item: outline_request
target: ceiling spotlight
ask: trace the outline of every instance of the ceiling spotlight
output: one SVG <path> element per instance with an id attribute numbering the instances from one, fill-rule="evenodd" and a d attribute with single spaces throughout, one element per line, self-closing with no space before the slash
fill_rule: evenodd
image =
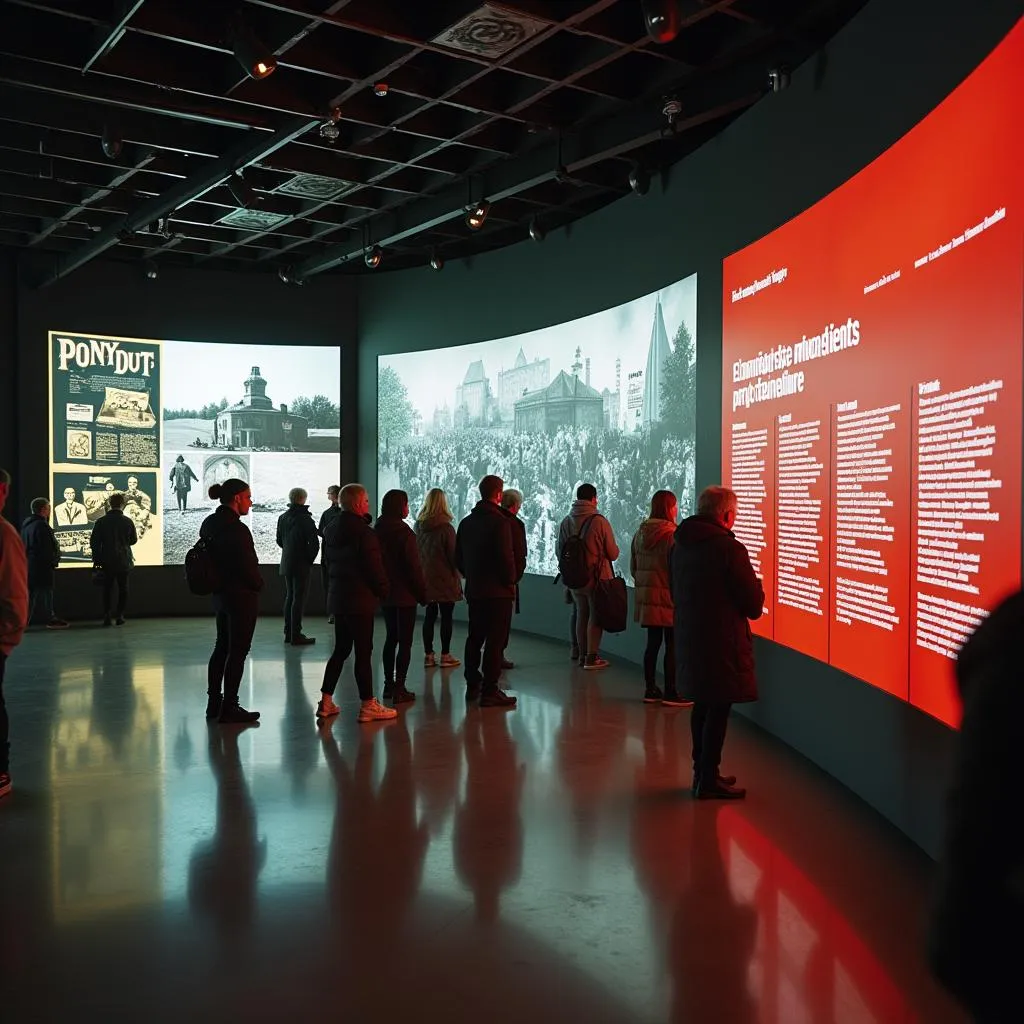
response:
<path id="1" fill-rule="evenodd" d="M 265 79 L 277 69 L 277 59 L 258 39 L 248 26 L 238 17 L 233 21 L 229 34 L 229 41 L 236 60 L 250 78 L 257 80 Z"/>
<path id="2" fill-rule="evenodd" d="M 489 212 L 490 205 L 486 200 L 482 200 L 467 210 L 465 218 L 466 225 L 473 231 L 477 231 L 481 229 L 485 222 Z"/>
<path id="3" fill-rule="evenodd" d="M 773 69 L 769 72 L 769 86 L 772 92 L 780 92 L 788 88 L 790 81 L 790 74 L 788 69 L 780 67 Z"/>
<path id="4" fill-rule="evenodd" d="M 371 249 L 366 252 L 364 256 L 364 261 L 367 267 L 371 269 L 377 269 L 381 264 L 383 257 L 383 251 L 378 245 L 374 245 Z"/>
<path id="5" fill-rule="evenodd" d="M 649 190 L 650 184 L 650 176 L 646 169 L 635 163 L 630 172 L 628 180 L 630 189 L 634 193 L 641 196 L 646 195 Z"/>
<path id="6" fill-rule="evenodd" d="M 320 136 L 328 142 L 333 143 L 340 137 L 341 131 L 338 123 L 341 118 L 341 112 L 340 108 L 334 107 L 331 112 L 328 119 L 320 125 Z"/>
<path id="7" fill-rule="evenodd" d="M 373 89 L 375 96 L 383 98 L 388 95 L 389 89 L 389 84 L 386 82 L 378 82 L 374 84 Z"/>
<path id="8" fill-rule="evenodd" d="M 227 177 L 226 185 L 236 203 L 240 208 L 249 209 L 258 202 L 258 196 L 249 184 L 242 176 L 239 171 Z"/>
<path id="9" fill-rule="evenodd" d="M 157 264 L 151 260 L 147 260 L 144 265 L 147 279 L 152 280 L 156 280 L 159 275 L 159 270 Z"/>
<path id="10" fill-rule="evenodd" d="M 431 254 L 430 263 L 431 268 L 436 271 L 441 271 L 445 264 L 444 258 L 434 249 Z"/>
<path id="11" fill-rule="evenodd" d="M 300 286 L 304 284 L 304 280 L 296 275 L 294 267 L 289 265 L 280 267 L 278 271 L 278 277 L 284 284 Z"/>
<path id="12" fill-rule="evenodd" d="M 123 140 L 119 132 L 110 125 L 105 125 L 102 133 L 101 142 L 103 152 L 108 159 L 115 160 L 121 155 L 123 148 Z"/>
<path id="13" fill-rule="evenodd" d="M 535 217 L 531 219 L 529 226 L 529 237 L 534 241 L 538 243 L 543 241 L 546 234 L 538 219 Z"/>
<path id="14" fill-rule="evenodd" d="M 655 42 L 661 44 L 667 44 L 676 38 L 680 29 L 680 17 L 679 0 L 641 0 L 641 7 L 643 12 L 646 30 L 649 37 Z"/>

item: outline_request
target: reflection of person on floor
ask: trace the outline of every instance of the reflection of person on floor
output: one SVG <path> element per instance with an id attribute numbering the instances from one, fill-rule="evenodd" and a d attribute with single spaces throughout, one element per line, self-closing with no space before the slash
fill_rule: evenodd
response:
<path id="1" fill-rule="evenodd" d="M 956 675 L 963 707 L 957 757 L 948 801 L 946 831 L 931 922 L 929 957 L 935 975 L 982 1024 L 1021 1020 L 1024 1013 L 1018 973 L 1024 952 L 1024 819 L 1019 812 L 1019 766 L 1024 725 L 1024 690 L 1021 686 L 1020 639 L 1024 632 L 1024 591 L 1007 599 L 983 622 L 959 652 Z"/>
<path id="2" fill-rule="evenodd" d="M 453 725 L 453 701 L 448 674 L 427 670 L 421 705 L 422 719 L 415 733 L 413 775 L 423 803 L 423 814 L 432 834 L 437 836 L 446 821 L 458 788 L 460 769 L 457 747 L 458 741 Z M 439 676 L 437 683 L 440 688 L 439 701 L 434 692 L 435 675 Z"/>
<path id="3" fill-rule="evenodd" d="M 299 658 L 287 656 L 284 665 L 285 687 L 285 704 L 281 724 L 282 746 L 282 768 L 292 778 L 292 796 L 297 802 L 305 797 L 307 779 L 316 767 L 317 756 L 315 746 L 310 743 L 309 721 L 313 708 L 305 694 L 303 686 L 303 663 Z"/>
<path id="4" fill-rule="evenodd" d="M 171 467 L 170 478 L 171 486 L 175 493 L 177 501 L 177 507 L 181 515 L 185 514 L 192 481 L 198 482 L 198 478 L 192 469 L 185 461 L 183 455 L 179 454 L 176 458 L 175 464 Z"/>
<path id="5" fill-rule="evenodd" d="M 256 812 L 242 768 L 238 746 L 240 729 L 225 730 L 210 726 L 209 731 L 209 761 L 217 787 L 216 825 L 213 837 L 198 844 L 190 857 L 188 894 L 190 907 L 196 915 L 211 919 L 223 935 L 230 936 L 245 931 L 251 924 L 254 916 L 258 875 L 266 859 L 266 839 L 258 840 Z"/>
<path id="6" fill-rule="evenodd" d="M 692 826 L 688 861 L 689 883 L 676 904 L 669 942 L 669 961 L 673 982 L 673 1003 L 671 1021 L 676 1024 L 710 1021 L 732 1024 L 754 1024 L 760 1018 L 748 989 L 748 968 L 755 949 L 758 924 L 757 912 L 752 906 L 736 901 L 732 893 L 718 833 L 720 817 L 731 813 L 718 804 L 691 806 Z M 686 857 L 685 847 L 678 853 Z"/>
<path id="7" fill-rule="evenodd" d="M 471 710 L 467 714 L 462 727 L 467 769 L 465 797 L 456 814 L 453 841 L 455 868 L 460 880 L 472 890 L 478 919 L 486 924 L 496 922 L 499 916 L 501 892 L 518 882 L 522 869 L 523 827 L 519 809 L 526 767 L 518 763 L 516 744 L 509 732 L 507 716 Z"/>

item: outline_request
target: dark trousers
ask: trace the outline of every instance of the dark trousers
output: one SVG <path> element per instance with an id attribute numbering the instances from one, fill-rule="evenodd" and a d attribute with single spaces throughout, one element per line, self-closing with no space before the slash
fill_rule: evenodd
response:
<path id="1" fill-rule="evenodd" d="M 184 490 L 177 490 L 175 491 L 177 502 L 177 506 L 180 512 L 187 509 L 188 495 L 190 491 Z"/>
<path id="2" fill-rule="evenodd" d="M 578 635 L 578 612 L 575 601 L 573 599 L 570 623 L 570 628 L 571 646 L 575 649 L 579 650 Z"/>
<path id="3" fill-rule="evenodd" d="M 105 569 L 103 587 L 103 613 L 105 619 L 111 617 L 111 611 L 114 585 L 117 585 L 118 595 L 115 613 L 117 618 L 123 617 L 128 597 L 128 572 L 111 572 Z"/>
<path id="4" fill-rule="evenodd" d="M 302 634 L 302 618 L 309 585 L 309 572 L 295 574 L 288 574 L 284 576 L 285 585 L 284 616 L 284 634 L 286 639 L 292 639 Z"/>
<path id="5" fill-rule="evenodd" d="M 401 607 L 385 606 L 383 611 L 386 627 L 386 636 L 383 649 L 383 664 L 385 681 L 405 684 L 410 663 L 417 610 L 416 606 Z"/>
<path id="6" fill-rule="evenodd" d="M 3 693 L 3 682 L 7 655 L 0 651 L 0 774 L 8 772 L 9 768 L 9 720 Z"/>
<path id="7" fill-rule="evenodd" d="M 28 624 L 32 623 L 37 602 L 40 603 L 45 622 L 50 622 L 55 618 L 53 606 L 53 587 L 30 589 L 29 594 L 28 617 Z"/>
<path id="8" fill-rule="evenodd" d="M 440 615 L 440 638 L 442 654 L 449 654 L 453 630 L 453 622 L 454 602 L 436 602 L 427 605 L 422 630 L 423 645 L 425 653 L 430 654 L 434 653 L 434 637 L 435 623 Z"/>
<path id="9" fill-rule="evenodd" d="M 468 686 L 475 689 L 482 686 L 483 690 L 492 690 L 498 687 L 503 650 L 509 632 L 514 602 L 513 598 L 503 598 L 468 600 L 469 632 L 465 647 L 465 678 Z"/>
<path id="10" fill-rule="evenodd" d="M 647 640 L 643 662 L 645 683 L 648 688 L 655 687 L 656 681 L 658 657 L 663 640 L 665 649 L 664 658 L 665 693 L 674 693 L 676 688 L 674 640 L 674 627 L 646 626 Z"/>
<path id="11" fill-rule="evenodd" d="M 713 703 L 695 702 L 691 716 L 691 726 L 692 748 L 694 771 L 703 778 L 717 779 L 732 703 Z"/>
<path id="12" fill-rule="evenodd" d="M 224 703 L 232 703 L 237 701 L 245 660 L 250 650 L 258 613 L 258 602 L 255 594 L 250 598 L 219 595 L 214 595 L 213 602 L 216 618 L 216 642 L 208 667 L 208 695 L 219 695 L 223 691 Z"/>
<path id="13" fill-rule="evenodd" d="M 373 698 L 372 656 L 374 620 L 373 614 L 350 614 L 336 613 L 335 618 L 335 648 L 325 668 L 321 692 L 333 696 L 335 692 L 345 661 L 355 648 L 355 658 L 354 670 L 360 700 L 365 701 Z"/>

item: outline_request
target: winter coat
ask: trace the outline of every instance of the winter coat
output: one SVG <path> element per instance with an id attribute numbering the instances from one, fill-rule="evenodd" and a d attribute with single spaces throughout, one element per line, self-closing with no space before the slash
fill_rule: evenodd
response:
<path id="1" fill-rule="evenodd" d="M 326 525 L 323 546 L 323 556 L 328 568 L 327 610 L 332 614 L 339 615 L 353 614 L 372 615 L 378 610 L 381 600 L 388 596 L 389 585 L 377 535 L 363 518 L 351 512 L 343 510 Z"/>
<path id="2" fill-rule="evenodd" d="M 27 625 L 28 605 L 27 562 L 24 546 L 16 528 L 0 515 L 0 652 L 7 656 L 20 643 Z"/>
<path id="3" fill-rule="evenodd" d="M 456 532 L 449 518 L 441 515 L 424 521 L 417 521 L 414 529 L 426 586 L 426 603 L 454 603 L 460 601 L 463 597 L 461 579 L 456 562 Z"/>
<path id="4" fill-rule="evenodd" d="M 513 551 L 516 568 L 516 583 L 520 581 L 525 573 L 527 560 L 527 538 L 525 522 L 507 509 L 501 509 L 509 520 L 512 530 Z"/>
<path id="5" fill-rule="evenodd" d="M 109 573 L 121 573 L 130 571 L 134 564 L 134 559 L 131 549 L 138 539 L 134 522 L 119 509 L 111 509 L 95 523 L 89 540 L 94 564 L 102 567 Z"/>
<path id="6" fill-rule="evenodd" d="M 279 572 L 281 576 L 300 576 L 308 573 L 318 554 L 320 545 L 316 527 L 314 523 L 308 506 L 292 504 L 278 519 L 276 533 L 276 542 L 282 550 Z"/>
<path id="7" fill-rule="evenodd" d="M 235 511 L 225 505 L 220 505 L 213 514 L 206 517 L 200 527 L 200 537 L 208 542 L 212 557 L 218 571 L 219 583 L 215 593 L 229 600 L 243 601 L 251 605 L 256 604 L 256 596 L 263 586 L 263 582 L 252 534 Z"/>
<path id="8" fill-rule="evenodd" d="M 560 554 L 569 537 L 580 532 L 588 519 L 595 517 L 583 538 L 583 544 L 586 554 L 587 565 L 595 579 L 610 579 L 614 575 L 611 564 L 619 557 L 620 552 L 611 526 L 607 519 L 598 513 L 596 501 L 584 501 L 578 499 L 572 503 L 570 514 L 560 524 L 557 549 Z"/>
<path id="9" fill-rule="evenodd" d="M 47 520 L 34 513 L 24 520 L 21 527 L 21 538 L 24 545 L 28 562 L 28 585 L 30 590 L 38 590 L 53 589 L 55 570 L 61 559 L 60 549 L 54 533 Z"/>
<path id="10" fill-rule="evenodd" d="M 180 463 L 176 462 L 172 465 L 169 477 L 172 489 L 178 492 L 189 492 L 191 489 L 191 483 L 194 479 L 198 483 L 198 478 L 193 471 L 190 466 L 183 462 Z"/>
<path id="11" fill-rule="evenodd" d="M 672 627 L 674 618 L 670 574 L 670 559 L 676 524 L 666 519 L 652 518 L 642 522 L 632 541 L 630 563 L 630 571 L 634 581 L 634 620 L 644 627 Z"/>
<path id="12" fill-rule="evenodd" d="M 1020 638 L 1024 632 L 1024 591 L 1004 600 L 981 624 L 959 652 L 956 671 L 963 712 L 947 807 L 945 831 L 931 915 L 928 954 L 934 975 L 960 1000 L 974 1021 L 1020 1020 L 1019 968 L 1024 952 L 1024 817 L 1012 810 L 1019 798 L 1019 752 L 1024 724 L 1024 689 L 1020 684 Z"/>
<path id="13" fill-rule="evenodd" d="M 328 524 L 340 515 L 342 510 L 340 506 L 332 504 L 327 507 L 322 513 L 319 520 L 317 530 L 318 534 L 322 538 Z"/>
<path id="14" fill-rule="evenodd" d="M 389 586 L 388 595 L 381 603 L 388 607 L 414 607 L 419 604 L 426 604 L 426 585 L 414 532 L 400 516 L 382 515 L 373 527 L 379 542 Z"/>
<path id="15" fill-rule="evenodd" d="M 675 609 L 674 632 L 677 667 L 677 690 L 683 698 L 708 703 L 748 702 L 758 699 L 752 639 L 748 621 L 762 616 L 765 591 L 753 570 L 745 547 L 719 522 L 704 515 L 686 518 L 675 531 L 671 568 L 672 593 Z"/>
<path id="16" fill-rule="evenodd" d="M 466 581 L 465 588 L 467 600 L 504 599 L 515 600 L 517 573 L 512 528 L 508 515 L 496 504 L 490 501 L 480 500 L 469 515 L 460 522 L 457 532 L 456 551 L 456 564 Z"/>

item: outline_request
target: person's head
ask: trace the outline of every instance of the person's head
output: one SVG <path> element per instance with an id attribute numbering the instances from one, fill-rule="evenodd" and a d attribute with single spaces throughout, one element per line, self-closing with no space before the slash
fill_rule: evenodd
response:
<path id="1" fill-rule="evenodd" d="M 108 481 L 105 485 L 105 491 L 108 496 L 115 491 L 115 487 L 112 481 Z"/>
<path id="2" fill-rule="evenodd" d="M 297 487 L 290 489 L 288 497 L 289 503 L 292 505 L 305 505 L 308 496 L 306 490 L 302 488 Z"/>
<path id="3" fill-rule="evenodd" d="M 576 495 L 577 500 L 597 503 L 597 491 L 595 485 L 588 483 L 583 483 L 577 488 Z"/>
<path id="4" fill-rule="evenodd" d="M 339 502 L 339 496 L 341 489 L 340 485 L 332 485 L 327 488 L 326 496 L 333 506 L 338 506 Z"/>
<path id="5" fill-rule="evenodd" d="M 129 490 L 136 490 L 138 486 L 138 478 L 135 476 L 129 476 L 127 482 Z"/>
<path id="6" fill-rule="evenodd" d="M 513 488 L 508 488 L 503 491 L 501 503 L 502 507 L 513 515 L 517 515 L 523 503 L 523 496 L 521 491 Z"/>
<path id="7" fill-rule="evenodd" d="M 443 489 L 435 487 L 429 490 L 426 495 L 423 506 L 417 518 L 421 522 L 440 517 L 451 521 L 453 517 L 448 504 L 446 494 Z"/>
<path id="8" fill-rule="evenodd" d="M 351 483 L 342 487 L 339 493 L 339 504 L 342 509 L 361 517 L 369 514 L 369 506 L 368 493 L 365 487 L 358 483 Z"/>
<path id="9" fill-rule="evenodd" d="M 208 491 L 210 499 L 219 500 L 221 504 L 233 510 L 240 516 L 247 515 L 252 505 L 251 491 L 248 484 L 243 480 L 236 478 L 230 478 L 222 482 L 213 484 Z"/>
<path id="10" fill-rule="evenodd" d="M 704 489 L 698 498 L 697 509 L 698 514 L 714 519 L 726 528 L 731 530 L 735 522 L 737 509 L 737 499 L 735 493 L 727 487 L 715 485 Z"/>
<path id="11" fill-rule="evenodd" d="M 388 517 L 405 518 L 408 514 L 409 510 L 407 493 L 401 490 L 389 490 L 383 497 L 381 504 L 381 517 Z"/>
<path id="12" fill-rule="evenodd" d="M 180 454 L 176 457 L 176 462 L 179 463 L 183 463 L 184 461 L 184 456 Z"/>
<path id="13" fill-rule="evenodd" d="M 46 497 L 38 497 L 33 499 L 30 506 L 32 514 L 48 519 L 50 514 L 50 500 Z"/>
<path id="14" fill-rule="evenodd" d="M 0 467 L 0 512 L 4 508 L 8 495 L 10 487 L 11 479 L 9 472 Z"/>
<path id="15" fill-rule="evenodd" d="M 125 503 L 124 495 L 119 492 L 115 491 L 109 495 L 108 504 L 110 510 L 122 510 Z"/>
<path id="16" fill-rule="evenodd" d="M 650 518 L 667 520 L 674 523 L 677 519 L 678 507 L 677 499 L 673 492 L 666 490 L 659 490 L 652 496 L 650 508 Z"/>
<path id="17" fill-rule="evenodd" d="M 480 481 L 479 490 L 482 500 L 500 504 L 502 500 L 504 486 L 504 482 L 501 477 L 494 475 L 487 475 Z"/>
<path id="18" fill-rule="evenodd" d="M 76 492 L 74 488 L 69 487 L 64 489 L 63 494 L 65 501 L 69 504 L 73 503 L 76 496 Z"/>

